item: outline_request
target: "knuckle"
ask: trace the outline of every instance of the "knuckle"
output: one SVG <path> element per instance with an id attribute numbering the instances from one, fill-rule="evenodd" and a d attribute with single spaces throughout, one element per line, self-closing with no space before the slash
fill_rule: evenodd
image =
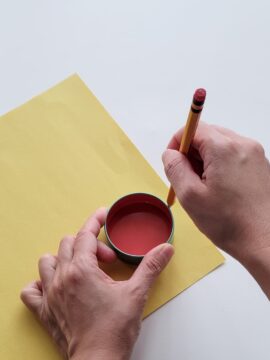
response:
<path id="1" fill-rule="evenodd" d="M 65 241 L 69 241 L 73 240 L 74 237 L 71 235 L 66 235 L 62 238 L 61 242 Z"/>
<path id="2" fill-rule="evenodd" d="M 43 263 L 51 259 L 52 257 L 52 255 L 48 253 L 45 254 L 40 257 L 38 262 L 39 266 Z"/>
<path id="3" fill-rule="evenodd" d="M 80 283 L 83 276 L 82 271 L 79 266 L 71 266 L 71 267 L 67 269 L 65 279 L 67 283 L 73 286 Z"/>
<path id="4" fill-rule="evenodd" d="M 84 230 L 79 230 L 79 231 L 76 236 L 77 239 L 80 239 L 88 235 L 86 231 Z"/>
<path id="5" fill-rule="evenodd" d="M 177 171 L 177 169 L 182 162 L 182 158 L 180 157 L 175 159 L 174 159 L 170 161 L 166 164 L 164 169 L 167 176 L 169 178 L 173 177 Z"/>
<path id="6" fill-rule="evenodd" d="M 240 147 L 238 143 L 238 142 L 234 141 L 236 140 L 230 139 L 229 138 L 220 143 L 219 148 L 220 153 L 224 156 L 231 156 L 231 154 L 235 154 L 239 152 Z"/>
<path id="7" fill-rule="evenodd" d="M 69 242 L 73 241 L 74 237 L 71 235 L 66 235 L 61 239 L 60 244 L 60 246 L 64 244 L 63 243 Z"/>
<path id="8" fill-rule="evenodd" d="M 146 262 L 146 266 L 150 273 L 152 273 L 159 274 L 162 270 L 162 266 L 160 262 L 160 261 L 155 258 L 151 258 Z"/>
<path id="9" fill-rule="evenodd" d="M 25 303 L 28 297 L 28 293 L 26 289 L 25 288 L 21 290 L 20 295 L 20 299 Z"/>
<path id="10" fill-rule="evenodd" d="M 238 143 L 235 141 L 231 139 L 227 139 L 227 140 L 224 144 L 224 148 L 223 146 L 224 151 L 226 151 L 231 154 L 231 153 L 238 152 L 240 147 Z"/>
<path id="11" fill-rule="evenodd" d="M 222 139 L 218 139 L 218 140 L 213 137 L 210 137 L 208 140 L 207 144 L 207 148 L 211 150 L 211 152 L 217 155 L 222 156 L 229 154 L 232 152 L 237 151 L 238 145 L 237 141 L 234 140 L 234 139 L 223 137 Z"/>
<path id="12" fill-rule="evenodd" d="M 212 150 L 218 148 L 219 146 L 216 141 L 214 137 L 210 136 L 207 140 L 207 147 Z"/>
<path id="13" fill-rule="evenodd" d="M 264 155 L 264 149 L 262 145 L 258 142 L 254 140 L 250 140 L 248 146 L 249 150 L 251 154 L 260 155 Z"/>
<path id="14" fill-rule="evenodd" d="M 64 286 L 62 281 L 60 280 L 58 280 L 53 282 L 50 289 L 48 293 L 48 298 L 49 302 L 54 302 L 56 297 L 62 296 L 64 292 Z"/>
<path id="15" fill-rule="evenodd" d="M 204 145 L 206 149 L 210 150 L 212 152 L 217 153 L 225 148 L 226 148 L 227 143 L 232 139 L 230 139 L 222 135 L 217 137 L 215 134 L 216 133 L 210 133 L 209 135 L 208 133 L 207 140 L 202 144 Z"/>

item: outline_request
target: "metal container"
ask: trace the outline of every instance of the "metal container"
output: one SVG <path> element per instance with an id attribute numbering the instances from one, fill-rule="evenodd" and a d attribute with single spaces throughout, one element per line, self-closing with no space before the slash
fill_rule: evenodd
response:
<path id="1" fill-rule="evenodd" d="M 171 243 L 173 239 L 174 225 L 173 217 L 170 208 L 159 198 L 150 194 L 144 193 L 134 193 L 125 196 L 116 201 L 109 210 L 105 224 L 105 231 L 107 239 L 110 245 L 121 259 L 129 263 L 138 264 L 143 258 L 146 253 L 156 246 L 162 243 Z"/>

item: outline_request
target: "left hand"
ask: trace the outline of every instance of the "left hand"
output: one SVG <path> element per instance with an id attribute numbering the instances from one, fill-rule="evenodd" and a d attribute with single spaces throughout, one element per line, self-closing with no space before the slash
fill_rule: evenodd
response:
<path id="1" fill-rule="evenodd" d="M 67 236 L 61 241 L 57 257 L 46 255 L 40 259 L 39 264 L 40 280 L 30 284 L 21 293 L 22 300 L 29 309 L 34 312 L 53 338 L 64 356 L 69 359 L 87 359 L 91 356 L 96 359 L 128 359 L 140 330 L 141 317 L 149 289 L 156 278 L 165 267 L 173 255 L 173 247 L 168 244 L 160 245 L 149 252 L 144 258 L 131 278 L 126 281 L 114 281 L 99 268 L 98 260 L 110 262 L 115 260 L 115 255 L 113 251 L 102 243 L 98 242 L 97 237 L 106 217 L 106 209 L 100 209 L 90 218 L 75 237 Z"/>

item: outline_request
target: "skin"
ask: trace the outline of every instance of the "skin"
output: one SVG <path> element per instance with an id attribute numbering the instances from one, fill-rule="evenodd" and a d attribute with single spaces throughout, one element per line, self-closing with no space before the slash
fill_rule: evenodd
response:
<path id="1" fill-rule="evenodd" d="M 175 134 L 169 143 L 168 148 L 162 156 L 166 174 L 174 189 L 178 199 L 183 207 L 199 229 L 215 244 L 241 262 L 255 278 L 270 299 L 270 166 L 263 149 L 259 143 L 253 140 L 239 135 L 230 130 L 220 127 L 201 123 L 198 127 L 192 145 L 189 158 L 178 152 L 180 142 L 183 132 L 183 128 Z"/>
<path id="2" fill-rule="evenodd" d="M 61 241 L 57 256 L 45 255 L 39 261 L 40 280 L 31 283 L 21 293 L 22 301 L 37 317 L 47 330 L 58 346 L 64 357 L 72 360 L 97 359 L 129 359 L 140 330 L 141 317 L 149 289 L 157 277 L 167 264 L 173 255 L 173 247 L 168 244 L 163 244 L 148 253 L 129 281 L 114 281 L 99 268 L 98 261 L 110 262 L 115 260 L 115 253 L 97 240 L 100 229 L 103 225 L 106 217 L 106 209 L 99 209 L 86 223 L 75 237 L 67 236 Z M 165 171 L 181 204 L 198 228 L 219 247 L 241 262 L 259 283 L 266 295 L 270 297 L 270 165 L 265 156 L 262 146 L 253 140 L 241 136 L 227 129 L 201 123 L 197 130 L 188 158 L 178 152 L 183 129 L 175 134 L 163 156 Z"/>
<path id="3" fill-rule="evenodd" d="M 173 255 L 173 247 L 168 244 L 162 244 L 148 253 L 128 281 L 114 281 L 99 268 L 98 260 L 110 262 L 115 260 L 115 255 L 113 251 L 97 240 L 100 229 L 104 224 L 107 213 L 106 209 L 99 209 L 85 224 L 75 237 L 71 236 L 64 237 L 60 244 L 57 257 L 47 254 L 40 258 L 39 263 L 40 280 L 31 283 L 21 292 L 21 298 L 24 303 L 37 317 L 52 337 L 65 358 L 74 360 L 93 359 L 129 359 L 131 352 L 140 330 L 142 312 L 147 298 L 149 289 L 156 278 L 165 267 Z"/>

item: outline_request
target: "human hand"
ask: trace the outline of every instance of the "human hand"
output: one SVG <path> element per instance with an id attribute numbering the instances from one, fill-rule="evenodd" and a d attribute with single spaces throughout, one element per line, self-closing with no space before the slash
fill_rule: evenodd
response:
<path id="1" fill-rule="evenodd" d="M 116 259 L 113 251 L 97 240 L 100 229 L 103 225 L 107 214 L 105 209 L 99 209 L 85 224 L 75 237 L 67 236 L 61 241 L 57 257 L 50 255 L 42 256 L 39 262 L 40 281 L 33 282 L 22 291 L 21 296 L 23 302 L 38 318 L 55 341 L 64 356 L 69 359 L 101 359 L 128 359 L 140 330 L 141 317 L 149 289 L 156 278 L 165 267 L 173 254 L 173 247 L 166 243 L 155 248 L 146 255 L 130 279 L 126 281 L 114 281 L 99 268 L 98 260 L 110 262 Z"/>
<path id="2" fill-rule="evenodd" d="M 246 265 L 253 260 L 256 254 L 262 258 L 267 253 L 268 264 L 270 261 L 270 167 L 261 145 L 255 141 L 241 136 L 229 130 L 216 126 L 201 123 L 198 127 L 188 159 L 182 154 L 178 152 L 180 140 L 183 133 L 183 129 L 176 133 L 170 142 L 168 148 L 163 155 L 163 160 L 167 176 L 172 185 L 179 200 L 183 207 L 201 231 L 205 234 L 218 246 Z"/>

